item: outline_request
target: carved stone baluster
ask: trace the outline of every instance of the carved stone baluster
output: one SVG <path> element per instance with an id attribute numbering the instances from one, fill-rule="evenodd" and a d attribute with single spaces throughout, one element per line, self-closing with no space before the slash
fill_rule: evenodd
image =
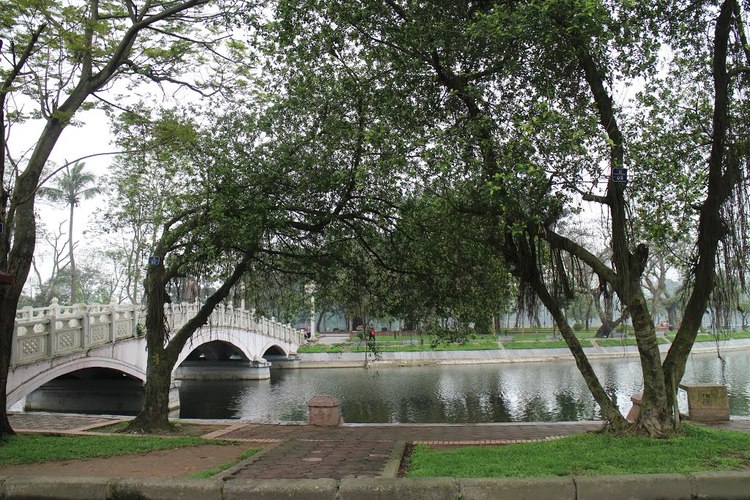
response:
<path id="1" fill-rule="evenodd" d="M 227 315 L 226 322 L 221 326 L 225 326 L 232 327 L 235 325 L 235 313 L 234 309 L 233 304 L 231 301 L 227 306 Z"/>
<path id="2" fill-rule="evenodd" d="M 47 333 L 45 341 L 46 354 L 50 357 L 54 356 L 55 352 L 54 345 L 54 340 L 57 328 L 57 318 L 59 314 L 60 305 L 56 297 L 52 299 L 49 310 L 49 314 L 47 315 L 48 325 Z"/>
<path id="3" fill-rule="evenodd" d="M 34 316 L 34 310 L 32 306 L 26 306 L 22 309 L 21 314 L 21 319 L 24 320 L 29 321 L 33 320 Z"/>
<path id="4" fill-rule="evenodd" d="M 81 315 L 81 319 L 80 328 L 81 330 L 79 342 L 80 342 L 79 346 L 83 349 L 87 348 L 91 344 L 90 333 L 90 318 L 87 304 L 78 304 L 79 314 Z"/>
<path id="5" fill-rule="evenodd" d="M 117 304 L 113 301 L 108 305 L 109 321 L 109 337 L 111 342 L 113 343 L 117 340 L 116 336 L 117 332 L 116 325 L 116 316 Z"/>

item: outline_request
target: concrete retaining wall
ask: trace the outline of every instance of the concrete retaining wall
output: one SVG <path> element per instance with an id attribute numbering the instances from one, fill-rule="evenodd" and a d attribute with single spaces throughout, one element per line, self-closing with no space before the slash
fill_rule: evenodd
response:
<path id="1" fill-rule="evenodd" d="M 561 360 L 574 360 L 568 348 L 551 348 L 549 349 L 508 349 L 461 351 L 425 351 L 403 352 L 381 352 L 379 360 L 374 361 L 371 353 L 367 359 L 379 365 L 403 366 L 445 364 L 513 363 L 518 362 L 539 362 Z M 333 368 L 358 367 L 362 365 L 365 359 L 365 353 L 299 353 L 300 361 L 299 368 Z M 589 359 L 609 359 L 635 357 L 639 355 L 636 346 L 583 348 Z M 719 341 L 720 351 L 743 350 L 750 349 L 750 339 L 733 339 Z M 715 353 L 717 348 L 714 342 L 696 343 L 691 353 Z M 663 355 L 668 351 L 670 344 L 659 345 Z"/>
<path id="2" fill-rule="evenodd" d="M 367 499 L 372 500 L 400 498 L 434 500 L 512 499 L 581 500 L 605 498 L 609 500 L 634 499 L 748 499 L 750 492 L 750 472 L 712 473 L 546 478 L 480 479 L 425 478 L 403 479 L 380 479 L 242 480 L 130 479 L 43 477 L 0 477 L 0 499 L 34 498 L 39 499 L 148 499 L 171 500 L 209 499 L 225 500 L 247 498 L 258 500 L 290 499 L 335 500 Z"/>

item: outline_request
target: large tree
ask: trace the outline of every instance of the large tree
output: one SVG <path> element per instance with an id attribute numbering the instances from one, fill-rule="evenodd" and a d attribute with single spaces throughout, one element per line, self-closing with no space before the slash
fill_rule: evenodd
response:
<path id="1" fill-rule="evenodd" d="M 747 181 L 744 86 L 748 57 L 743 8 L 736 0 L 699 3 L 675 1 L 614 3 L 585 0 L 526 2 L 483 1 L 414 3 L 391 0 L 382 3 L 316 2 L 314 13 L 294 11 L 290 2 L 280 2 L 278 13 L 288 31 L 303 32 L 313 46 L 367 62 L 378 71 L 379 92 L 404 112 L 399 127 L 414 126 L 423 134 L 415 167 L 430 179 L 456 173 L 464 179 L 467 195 L 454 206 L 457 214 L 472 214 L 491 223 L 486 242 L 507 259 L 521 283 L 523 297 L 536 296 L 552 314 L 605 418 L 613 429 L 665 436 L 676 426 L 676 391 L 720 269 L 731 272 L 746 263 L 724 246 L 730 266 L 716 267 L 720 242 L 746 237 L 733 222 L 746 219 L 738 183 Z M 573 271 L 565 266 L 564 254 L 570 255 L 577 265 L 589 266 L 599 281 L 612 289 L 632 319 L 645 383 L 639 421 L 631 427 L 606 393 L 568 323 L 564 307 L 573 294 Z M 673 223 L 664 205 L 681 212 L 695 245 L 691 269 L 692 280 L 681 326 L 663 364 L 642 282 L 651 238 L 632 231 L 634 218 L 647 217 L 654 222 L 652 236 Z M 608 219 L 611 260 L 605 261 L 564 233 L 560 221 L 585 203 L 600 207 Z M 629 111 L 615 101 L 612 90 L 636 83 L 639 78 L 647 81 L 641 102 L 649 112 L 638 115 L 639 131 L 625 128 Z M 664 153 L 668 148 L 654 149 L 660 138 L 691 154 L 669 156 L 670 162 L 652 161 L 642 152 Z M 666 124 L 677 115 L 691 127 L 689 134 L 678 134 Z M 658 194 L 680 192 L 665 204 Z M 666 61 L 667 78 L 661 78 L 659 63 Z M 650 133 L 650 143 L 638 133 L 646 128 Z M 625 182 L 623 168 L 630 168 L 630 184 Z M 711 122 L 707 134 L 699 128 Z"/>
<path id="2" fill-rule="evenodd" d="M 31 266 L 36 236 L 35 203 L 42 174 L 65 128 L 76 123 L 77 114 L 98 102 L 107 102 L 108 97 L 123 88 L 116 88 L 115 82 L 134 84 L 140 81 L 158 82 L 161 86 L 183 85 L 196 90 L 208 88 L 212 82 L 201 72 L 185 70 L 199 57 L 206 59 L 207 54 L 227 57 L 218 51 L 214 28 L 223 20 L 224 3 L 207 0 L 187 0 L 170 2 L 130 1 L 119 3 L 103 3 L 96 0 L 73 2 L 44 0 L 37 2 L 4 1 L 0 3 L 0 23 L 2 27 L 0 81 L 0 177 L 0 221 L 5 227 L 0 239 L 0 270 L 6 271 L 14 278 L 14 284 L 0 287 L 0 400 L 4 401 L 10 358 L 16 307 Z M 27 156 L 13 141 L 16 125 L 28 119 L 35 119 L 40 131 Z M 0 434 L 12 433 L 4 403 L 0 415 Z M 221 66 L 216 64 L 210 74 L 222 78 Z"/>
<path id="3" fill-rule="evenodd" d="M 197 134 L 179 133 L 180 141 L 153 141 L 154 154 L 135 156 L 148 159 L 137 176 L 162 175 L 167 181 L 160 196 L 166 201 L 150 222 L 156 236 L 150 254 L 155 257 L 146 274 L 146 327 L 148 362 L 144 407 L 128 427 L 128 431 L 156 432 L 168 429 L 168 398 L 171 374 L 180 353 L 194 333 L 205 324 L 213 309 L 228 296 L 245 275 L 264 272 L 282 260 L 297 262 L 297 268 L 288 273 L 305 276 L 299 270 L 300 263 L 317 259 L 325 232 L 335 225 L 370 217 L 372 200 L 363 194 L 372 183 L 370 157 L 383 157 L 385 144 L 370 136 L 365 115 L 369 110 L 357 91 L 360 83 L 348 75 L 331 74 L 327 79 L 322 74 L 305 71 L 275 80 L 277 73 L 271 71 L 263 92 L 249 93 L 243 102 L 216 113 L 202 112 L 203 127 L 193 127 Z M 166 291 L 177 278 L 191 276 L 216 285 L 195 316 L 177 331 L 169 331 L 164 319 L 165 305 L 171 300 Z M 140 209 L 130 214 L 141 218 Z"/>

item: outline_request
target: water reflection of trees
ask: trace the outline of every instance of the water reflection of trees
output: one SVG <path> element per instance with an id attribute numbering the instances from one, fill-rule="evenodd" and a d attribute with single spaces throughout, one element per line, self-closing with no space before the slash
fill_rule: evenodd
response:
<path id="1" fill-rule="evenodd" d="M 301 421 L 306 420 L 306 400 L 317 394 L 331 394 L 341 399 L 344 418 L 349 422 L 457 423 L 462 422 L 562 421 L 598 419 L 598 408 L 580 379 L 573 363 L 542 364 L 403 368 L 380 369 L 377 377 L 360 369 L 284 370 L 280 373 L 272 372 L 272 382 L 206 382 L 195 384 L 184 382 L 180 397 L 183 401 L 182 416 L 202 418 L 240 418 L 270 421 L 278 420 Z M 630 396 L 641 389 L 641 377 L 638 365 L 627 360 L 598 362 L 596 368 L 610 396 L 626 412 L 630 406 Z M 727 356 L 727 381 L 730 391 L 730 411 L 732 415 L 748 415 L 750 406 L 750 384 L 746 367 L 750 365 L 750 353 L 729 352 Z M 715 383 L 718 370 L 714 356 L 697 357 L 688 364 L 685 382 Z M 195 396 L 183 397 L 182 393 L 195 385 Z"/>

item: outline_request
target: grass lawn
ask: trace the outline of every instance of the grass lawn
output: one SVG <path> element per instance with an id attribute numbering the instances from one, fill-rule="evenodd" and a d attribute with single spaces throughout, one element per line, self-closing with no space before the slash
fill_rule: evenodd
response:
<path id="1" fill-rule="evenodd" d="M 78 459 L 120 455 L 139 454 L 154 451 L 206 444 L 224 444 L 229 442 L 218 440 L 207 440 L 196 437 L 183 436 L 177 437 L 161 437 L 138 435 L 106 436 L 53 436 L 29 434 L 11 436 L 0 440 L 0 465 L 20 464 L 55 460 Z"/>
<path id="2" fill-rule="evenodd" d="M 410 458 L 407 477 L 470 477 L 483 478 L 638 474 L 677 473 L 742 470 L 750 467 L 750 433 L 711 429 L 695 425 L 685 424 L 683 435 L 666 440 L 660 440 L 637 437 L 616 437 L 608 434 L 590 433 L 572 436 L 552 441 L 501 446 L 480 446 L 451 449 L 433 449 L 424 445 L 416 445 Z"/>
<path id="3" fill-rule="evenodd" d="M 477 335 L 470 338 L 464 343 L 440 343 L 434 348 L 430 345 L 434 337 L 427 335 L 422 336 L 412 335 L 399 336 L 395 341 L 391 335 L 380 335 L 376 338 L 378 352 L 450 351 L 483 350 L 499 350 L 498 335 Z M 568 347 L 563 339 L 551 339 L 551 330 L 547 332 L 532 331 L 528 332 L 505 332 L 512 337 L 512 341 L 503 341 L 501 346 L 505 349 L 533 349 L 564 348 Z M 334 344 L 312 344 L 299 346 L 298 353 L 327 353 L 364 352 L 368 348 L 355 338 L 354 342 L 345 342 Z M 636 341 L 634 335 L 631 331 L 627 338 L 595 339 L 596 345 L 603 347 L 636 346 Z M 584 347 L 593 347 L 591 340 L 596 332 L 575 332 Z M 727 334 L 721 334 L 719 338 L 725 340 L 732 338 L 750 338 L 750 332 L 732 332 Z M 712 342 L 716 340 L 715 336 L 707 334 L 699 334 L 696 342 Z M 671 341 L 667 338 L 660 336 L 656 338 L 659 344 L 665 344 Z M 404 344 L 405 340 L 416 340 L 417 344 Z"/>

